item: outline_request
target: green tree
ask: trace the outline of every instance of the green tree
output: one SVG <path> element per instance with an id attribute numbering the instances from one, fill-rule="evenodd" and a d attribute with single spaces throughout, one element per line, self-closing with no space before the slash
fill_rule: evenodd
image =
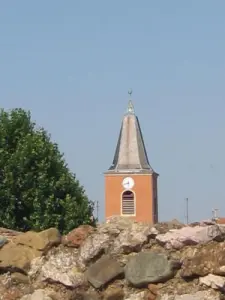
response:
<path id="1" fill-rule="evenodd" d="M 29 230 L 34 230 L 39 231 L 51 227 L 57 227 L 61 233 L 66 233 L 78 226 L 84 224 L 94 224 L 96 220 L 92 220 L 93 212 L 93 203 L 87 197 L 83 188 L 73 173 L 71 173 L 65 161 L 63 156 L 60 152 L 57 144 L 51 142 L 50 137 L 43 128 L 37 128 L 36 124 L 32 122 L 30 112 L 27 112 L 22 109 L 14 109 L 10 111 L 6 111 L 2 109 L 0 112 L 0 227 L 6 227 L 11 229 L 24 231 Z"/>

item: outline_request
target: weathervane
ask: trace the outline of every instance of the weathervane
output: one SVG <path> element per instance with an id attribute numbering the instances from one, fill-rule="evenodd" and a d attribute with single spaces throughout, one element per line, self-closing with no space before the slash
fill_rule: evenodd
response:
<path id="1" fill-rule="evenodd" d="M 134 114 L 134 108 L 131 100 L 132 90 L 133 89 L 129 89 L 128 92 L 130 99 L 128 103 L 127 114 Z"/>
<path id="2" fill-rule="evenodd" d="M 128 90 L 128 93 L 131 99 L 132 93 L 133 92 L 131 88 Z"/>

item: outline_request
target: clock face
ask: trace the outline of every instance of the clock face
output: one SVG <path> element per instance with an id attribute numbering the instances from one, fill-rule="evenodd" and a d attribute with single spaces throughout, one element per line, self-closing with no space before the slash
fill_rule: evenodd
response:
<path id="1" fill-rule="evenodd" d="M 132 189 L 134 185 L 134 181 L 131 177 L 127 177 L 123 179 L 122 184 L 125 189 Z"/>

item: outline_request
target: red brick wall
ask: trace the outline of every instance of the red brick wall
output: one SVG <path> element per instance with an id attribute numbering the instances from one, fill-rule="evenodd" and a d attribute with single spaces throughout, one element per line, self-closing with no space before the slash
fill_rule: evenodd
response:
<path id="1" fill-rule="evenodd" d="M 136 205 L 136 217 L 132 217 L 137 221 L 154 223 L 154 206 L 153 184 L 155 184 L 157 189 L 157 179 L 153 181 L 153 176 L 148 174 L 144 175 L 144 174 L 139 175 L 135 174 L 136 175 L 126 174 L 105 174 L 105 217 L 106 219 L 112 216 L 117 215 L 121 215 L 121 196 L 124 190 L 123 185 L 122 187 L 122 182 L 125 177 L 132 177 L 136 183 L 132 189 L 135 195 Z M 155 210 L 158 211 L 158 209 Z"/>

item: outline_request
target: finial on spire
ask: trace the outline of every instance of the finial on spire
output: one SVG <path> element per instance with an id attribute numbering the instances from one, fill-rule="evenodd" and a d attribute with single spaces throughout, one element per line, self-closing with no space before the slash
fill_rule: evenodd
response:
<path id="1" fill-rule="evenodd" d="M 128 103 L 127 112 L 129 114 L 134 114 L 135 112 L 134 111 L 134 107 L 131 100 L 132 90 L 133 89 L 130 89 L 129 88 L 128 93 L 130 97 L 130 99 Z"/>
<path id="2" fill-rule="evenodd" d="M 130 114 L 134 114 L 135 112 L 134 111 L 134 107 L 131 100 L 129 100 L 128 104 L 127 113 Z"/>

